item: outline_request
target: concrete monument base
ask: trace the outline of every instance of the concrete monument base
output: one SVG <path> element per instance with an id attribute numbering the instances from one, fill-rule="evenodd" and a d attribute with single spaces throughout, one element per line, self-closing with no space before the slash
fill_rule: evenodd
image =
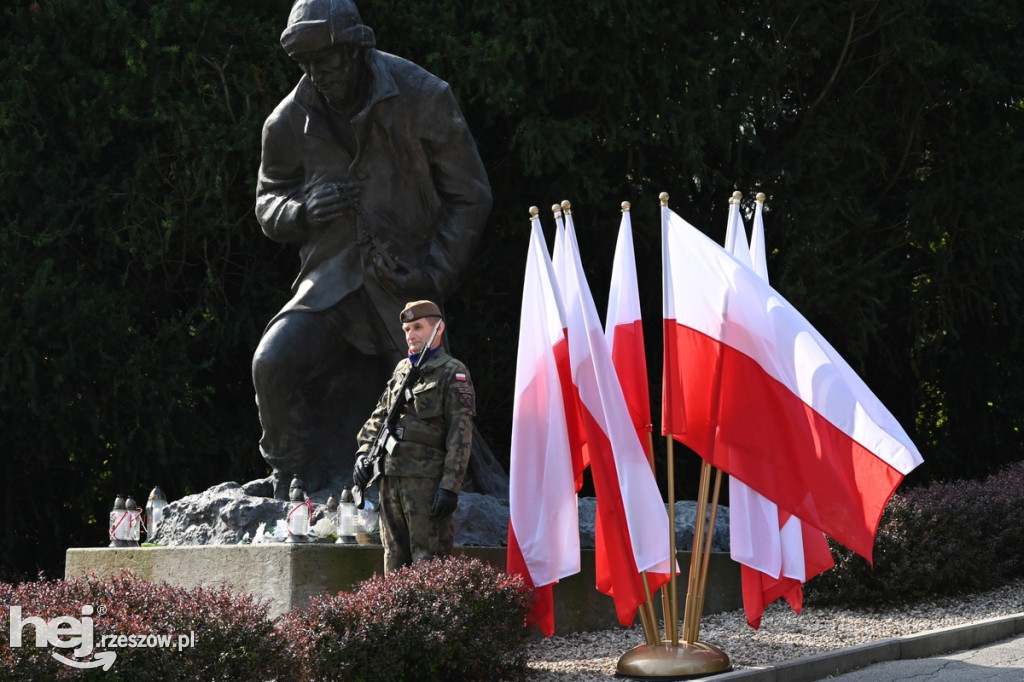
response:
<path id="1" fill-rule="evenodd" d="M 383 570 L 383 549 L 378 545 L 363 545 L 268 543 L 252 545 L 217 545 L 127 548 L 72 548 L 67 550 L 65 578 L 82 577 L 92 572 L 100 576 L 115 575 L 128 568 L 142 579 L 187 587 L 228 587 L 236 593 L 248 593 L 269 601 L 269 616 L 275 618 L 321 594 L 352 590 L 358 583 Z M 581 573 L 560 581 L 554 589 L 556 629 L 559 634 L 617 627 L 613 601 L 595 589 L 594 550 L 583 550 Z M 716 552 L 711 554 L 705 614 L 742 608 L 739 565 L 731 561 L 727 553 Z M 507 549 L 500 547 L 456 546 L 455 553 L 478 558 L 504 570 Z M 685 598 L 690 553 L 681 551 L 678 556 L 682 573 L 679 579 L 680 615 Z"/>

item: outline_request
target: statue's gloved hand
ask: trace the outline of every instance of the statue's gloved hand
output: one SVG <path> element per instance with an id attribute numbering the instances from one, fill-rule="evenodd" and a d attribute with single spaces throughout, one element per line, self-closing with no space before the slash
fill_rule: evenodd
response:
<path id="1" fill-rule="evenodd" d="M 360 188 L 352 182 L 347 181 L 324 183 L 317 185 L 307 192 L 305 204 L 305 211 L 306 221 L 314 227 L 322 227 L 343 215 L 347 210 L 357 208 Z"/>
<path id="2" fill-rule="evenodd" d="M 436 494 L 430 510 L 430 516 L 436 518 L 445 518 L 454 513 L 457 508 L 458 502 L 458 495 L 450 490 L 439 488 Z"/>
<path id="3" fill-rule="evenodd" d="M 365 489 L 372 477 L 372 468 L 366 458 L 366 457 L 360 454 L 356 458 L 352 476 L 354 484 L 361 489 Z"/>

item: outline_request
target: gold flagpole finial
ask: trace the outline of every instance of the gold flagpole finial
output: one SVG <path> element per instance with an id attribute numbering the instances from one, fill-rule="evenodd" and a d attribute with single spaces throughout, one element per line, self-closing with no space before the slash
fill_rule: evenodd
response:
<path id="1" fill-rule="evenodd" d="M 564 200 L 561 202 L 561 206 L 565 214 L 572 214 L 571 208 L 571 204 L 569 200 Z"/>
<path id="2" fill-rule="evenodd" d="M 669 194 L 666 192 L 662 192 L 659 194 L 659 198 L 662 207 L 668 207 Z"/>
<path id="3" fill-rule="evenodd" d="M 630 202 L 624 200 L 621 204 L 621 210 L 623 213 L 631 211 L 630 210 L 631 206 Z"/>
<path id="4" fill-rule="evenodd" d="M 763 204 L 765 203 L 766 197 L 765 193 L 759 191 L 756 195 L 755 199 L 758 203 Z"/>
<path id="5" fill-rule="evenodd" d="M 743 197 L 743 193 L 737 190 L 733 192 L 732 197 L 729 203 L 734 203 L 739 204 Z"/>
<path id="6" fill-rule="evenodd" d="M 530 206 L 529 211 L 531 217 L 531 221 L 539 220 L 539 210 L 537 206 Z"/>
<path id="7" fill-rule="evenodd" d="M 561 205 L 556 203 L 551 206 L 552 213 L 553 213 L 556 218 L 560 217 L 561 211 Z"/>

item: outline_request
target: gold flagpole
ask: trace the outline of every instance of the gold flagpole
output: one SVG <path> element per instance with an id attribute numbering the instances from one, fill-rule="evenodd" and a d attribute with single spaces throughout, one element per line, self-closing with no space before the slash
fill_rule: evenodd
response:
<path id="1" fill-rule="evenodd" d="M 671 591 L 676 570 L 675 546 L 673 529 L 674 525 L 674 514 L 671 510 L 669 514 L 670 542 L 669 582 L 663 585 L 661 592 L 662 610 L 665 623 L 665 640 L 672 641 L 672 636 L 669 630 L 669 623 L 674 614 L 670 604 L 674 603 Z M 655 459 L 654 458 L 652 425 L 648 425 L 647 443 L 648 455 L 652 469 L 656 473 Z M 652 600 L 651 607 L 652 617 L 657 628 L 657 618 Z M 660 635 L 656 643 L 662 641 Z"/>
<path id="2" fill-rule="evenodd" d="M 669 522 L 669 538 L 671 567 L 670 578 L 667 589 L 663 589 L 663 614 L 665 621 L 665 638 L 674 647 L 679 645 L 678 618 L 678 581 L 676 567 L 677 548 L 676 543 L 674 447 L 674 438 L 672 434 L 667 435 L 667 487 Z M 669 194 L 663 191 L 659 196 L 660 204 L 663 210 L 668 206 Z"/>
<path id="3" fill-rule="evenodd" d="M 666 639 L 675 647 L 679 645 L 678 622 L 678 604 L 677 589 L 678 579 L 675 565 L 677 553 L 675 529 L 676 525 L 675 518 L 674 453 L 674 440 L 671 433 L 667 438 L 667 484 L 669 515 L 669 533 L 670 559 L 672 564 L 667 592 L 663 590 L 663 613 L 665 620 Z"/>
<path id="4" fill-rule="evenodd" d="M 660 640 L 660 636 L 656 618 L 654 611 L 652 596 L 646 572 L 641 572 L 641 578 L 645 596 L 645 600 L 638 608 L 646 641 L 648 645 L 654 645 L 658 644 Z"/>
<path id="5" fill-rule="evenodd" d="M 669 629 L 669 624 L 674 614 L 670 604 L 674 603 L 671 591 L 675 577 L 676 567 L 674 532 L 674 513 L 669 510 L 670 547 L 669 582 L 663 585 L 661 589 L 662 611 L 665 624 L 665 640 L 672 641 L 672 636 Z M 648 454 L 652 469 L 656 473 L 653 445 L 653 424 L 648 426 L 647 442 Z M 654 614 L 654 621 L 657 626 L 657 618 Z M 653 602 L 651 607 L 653 615 L 654 607 Z M 662 641 L 660 636 L 658 642 Z"/>
<path id="6" fill-rule="evenodd" d="M 702 616 L 708 578 L 710 557 L 714 534 L 719 496 L 721 487 L 722 473 L 721 469 L 715 469 L 715 482 L 711 505 L 711 510 L 705 540 L 700 574 L 698 578 L 697 599 L 694 611 L 694 616 L 691 620 L 691 633 L 687 640 L 694 642 L 699 640 L 700 621 Z"/>
<path id="7" fill-rule="evenodd" d="M 706 462 L 702 462 L 701 472 L 697 503 L 695 513 L 690 568 L 684 614 L 683 629 L 684 643 L 694 643 L 691 637 L 693 616 L 698 598 L 697 590 L 699 582 L 699 574 L 702 564 L 704 532 L 706 523 L 707 505 L 707 499 L 710 486 L 710 465 Z"/>

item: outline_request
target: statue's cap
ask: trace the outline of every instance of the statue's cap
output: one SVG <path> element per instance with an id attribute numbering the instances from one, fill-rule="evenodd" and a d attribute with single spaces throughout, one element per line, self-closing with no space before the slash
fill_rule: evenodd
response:
<path id="1" fill-rule="evenodd" d="M 428 300 L 420 300 L 407 303 L 400 316 L 401 323 L 409 323 L 425 317 L 442 317 L 439 306 L 433 302 Z"/>
<path id="2" fill-rule="evenodd" d="M 352 45 L 366 48 L 375 46 L 375 38 L 373 30 L 363 24 L 357 8 L 351 0 L 296 0 L 292 7 L 286 28 L 279 39 L 287 53 L 292 56 L 299 54 L 321 51 L 336 45 Z"/>

